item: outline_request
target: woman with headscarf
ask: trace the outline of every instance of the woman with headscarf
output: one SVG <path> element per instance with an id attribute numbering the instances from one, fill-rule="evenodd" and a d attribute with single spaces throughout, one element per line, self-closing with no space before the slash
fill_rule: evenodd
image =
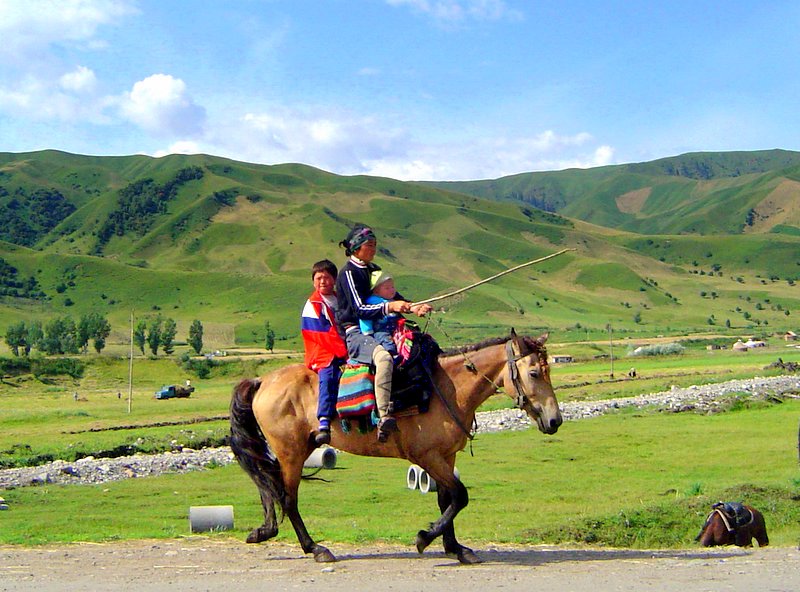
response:
<path id="1" fill-rule="evenodd" d="M 357 224 L 340 244 L 345 250 L 348 259 L 336 279 L 336 291 L 338 295 L 338 306 L 335 317 L 339 330 L 345 340 L 350 359 L 365 364 L 372 364 L 375 368 L 375 392 L 379 418 L 378 439 L 381 443 L 387 441 L 391 433 L 398 430 L 397 421 L 392 415 L 391 400 L 393 362 L 392 357 L 374 337 L 360 332 L 359 320 L 378 320 L 390 313 L 406 313 L 411 312 L 423 317 L 432 310 L 428 304 L 414 305 L 397 293 L 393 300 L 371 304 L 366 303 L 372 293 L 371 274 L 381 268 L 373 262 L 377 249 L 377 240 L 373 230 L 366 225 Z"/>

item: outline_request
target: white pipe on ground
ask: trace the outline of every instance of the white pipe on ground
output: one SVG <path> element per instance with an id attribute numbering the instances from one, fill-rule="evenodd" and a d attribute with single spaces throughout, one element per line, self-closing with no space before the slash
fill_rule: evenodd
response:
<path id="1" fill-rule="evenodd" d="M 234 521 L 234 515 L 233 506 L 228 505 L 226 506 L 194 506 L 190 507 L 189 515 L 190 529 L 191 532 L 201 532 L 233 529 Z"/>
<path id="2" fill-rule="evenodd" d="M 419 488 L 420 492 L 424 494 L 437 491 L 437 484 L 435 480 L 431 478 L 427 471 L 423 470 L 419 476 Z"/>
<path id="3" fill-rule="evenodd" d="M 421 493 L 437 492 L 438 487 L 436 481 L 430 477 L 430 475 L 424 469 L 420 469 L 418 476 L 418 487 Z M 460 479 L 460 474 L 456 466 L 454 469 L 454 474 L 457 479 Z"/>
<path id="4" fill-rule="evenodd" d="M 419 485 L 419 477 L 422 470 L 417 464 L 411 464 L 408 469 L 406 479 L 407 488 L 411 490 L 417 489 Z"/>
<path id="5" fill-rule="evenodd" d="M 337 461 L 337 453 L 335 449 L 330 447 L 324 447 L 322 448 L 317 448 L 311 452 L 311 453 L 304 463 L 304 468 L 318 468 L 331 469 L 335 468 Z"/>

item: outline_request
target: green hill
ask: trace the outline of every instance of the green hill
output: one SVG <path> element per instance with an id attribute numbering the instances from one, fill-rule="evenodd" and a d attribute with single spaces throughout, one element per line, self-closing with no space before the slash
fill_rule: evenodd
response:
<path id="1" fill-rule="evenodd" d="M 643 163 L 608 166 L 591 169 L 519 174 L 494 180 L 436 183 L 426 185 L 495 200 L 523 202 L 573 218 L 604 226 L 644 234 L 736 234 L 769 232 L 800 234 L 800 153 L 781 150 L 716 153 L 694 153 Z"/>
<path id="2" fill-rule="evenodd" d="M 138 317 L 159 313 L 178 320 L 180 340 L 193 319 L 200 319 L 220 343 L 260 344 L 265 320 L 277 331 L 278 347 L 299 345 L 299 312 L 310 287 L 309 268 L 317 259 L 345 260 L 338 243 L 356 220 L 373 225 L 379 234 L 379 263 L 393 272 L 403 293 L 419 299 L 442 294 L 524 262 L 568 247 L 574 251 L 440 303 L 436 321 L 451 340 L 474 340 L 497 334 L 512 326 L 527 332 L 550 330 L 562 341 L 599 334 L 610 324 L 623 336 L 710 331 L 746 333 L 798 330 L 794 320 L 800 312 L 800 223 L 795 188 L 800 182 L 800 154 L 780 151 L 685 156 L 635 165 L 521 175 L 487 182 L 422 184 L 365 176 L 342 177 L 303 165 L 254 165 L 211 156 L 91 157 L 46 151 L 22 154 L 0 153 L 0 331 L 21 318 L 41 319 L 97 311 L 109 316 L 117 341 L 126 341 L 131 311 Z"/>

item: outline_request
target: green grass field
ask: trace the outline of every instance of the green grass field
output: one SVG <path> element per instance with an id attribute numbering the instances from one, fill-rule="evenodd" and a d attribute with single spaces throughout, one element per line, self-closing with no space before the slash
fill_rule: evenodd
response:
<path id="1" fill-rule="evenodd" d="M 796 545 L 800 540 L 800 477 L 798 473 L 796 439 L 800 400 L 782 404 L 710 416 L 627 413 L 566 423 L 555 436 L 543 436 L 534 430 L 478 436 L 473 446 L 474 456 L 463 452 L 456 463 L 472 500 L 456 523 L 461 537 L 479 546 L 491 542 L 541 543 L 589 543 L 638 548 L 690 546 L 713 502 L 719 500 L 745 500 L 765 513 L 772 545 Z M 233 504 L 235 511 L 235 531 L 220 536 L 243 537 L 249 529 L 260 524 L 261 514 L 255 487 L 236 464 L 203 472 L 84 486 L 47 486 L 16 489 L 3 492 L 12 509 L 1 515 L 0 543 L 32 543 L 174 537 L 188 534 L 189 506 Z M 363 458 L 341 453 L 336 469 L 321 474 L 327 481 L 307 481 L 301 485 L 301 508 L 313 537 L 330 542 L 411 541 L 416 531 L 437 517 L 435 497 L 405 489 L 405 461 Z M 285 523 L 278 538 L 293 541 L 291 526 Z"/>
<path id="2" fill-rule="evenodd" d="M 491 542 L 589 543 L 627 547 L 691 546 L 711 503 L 718 500 L 750 502 L 764 512 L 773 544 L 792 545 L 800 543 L 800 475 L 796 454 L 800 400 L 778 404 L 737 404 L 729 412 L 714 415 L 668 414 L 633 411 L 567 423 L 552 437 L 533 431 L 478 435 L 470 453 L 460 453 L 457 464 L 472 501 L 457 522 L 459 535 L 478 546 Z M 231 388 L 240 377 L 257 375 L 291 361 L 286 354 L 270 360 L 242 358 L 215 367 L 207 379 L 192 377 L 171 360 L 136 359 L 131 413 L 127 412 L 127 361 L 122 358 L 94 357 L 82 378 L 39 381 L 27 376 L 0 382 L 0 461 L 10 466 L 55 458 L 71 459 L 114 449 L 153 451 L 169 449 L 173 440 L 188 446 L 220 443 L 229 429 L 226 419 L 182 423 L 226 415 Z M 261 522 L 256 488 L 236 464 L 196 473 L 82 486 L 47 485 L 3 491 L 11 509 L 0 514 L 0 543 L 28 544 L 180 536 L 188 534 L 188 508 L 193 505 L 235 505 L 236 531 L 217 535 L 241 537 Z M 300 505 L 313 536 L 331 542 L 412 541 L 415 531 L 437 517 L 435 497 L 405 490 L 406 462 L 341 455 L 336 469 L 321 474 L 327 481 L 303 482 Z M 800 352 L 777 345 L 743 354 L 691 345 L 681 355 L 635 359 L 620 357 L 616 379 L 609 378 L 609 359 L 580 354 L 576 363 L 553 366 L 553 381 L 561 401 L 626 396 L 692 384 L 769 374 L 764 368 L 781 355 L 785 361 L 800 361 Z M 182 382 L 190 376 L 197 390 L 190 399 L 155 400 L 152 393 L 163 385 Z M 606 343 L 554 344 L 551 350 L 602 351 Z M 510 406 L 508 397 L 496 395 L 485 408 Z M 634 363 L 641 377 L 634 380 L 620 377 Z M 295 540 L 288 522 L 279 538 Z M 102 428 L 130 426 L 119 431 Z"/>

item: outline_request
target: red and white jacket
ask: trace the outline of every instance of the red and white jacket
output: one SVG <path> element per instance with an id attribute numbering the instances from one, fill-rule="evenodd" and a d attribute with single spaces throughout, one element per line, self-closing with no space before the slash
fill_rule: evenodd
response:
<path id="1" fill-rule="evenodd" d="M 301 318 L 301 331 L 305 349 L 305 365 L 316 372 L 325 367 L 329 366 L 335 358 L 346 359 L 347 355 L 346 345 L 338 333 L 333 312 L 318 291 L 314 291 L 304 306 Z"/>

